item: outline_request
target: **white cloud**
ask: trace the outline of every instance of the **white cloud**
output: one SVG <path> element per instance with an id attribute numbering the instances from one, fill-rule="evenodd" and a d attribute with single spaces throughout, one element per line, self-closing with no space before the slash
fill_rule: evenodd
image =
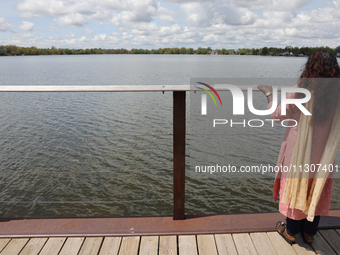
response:
<path id="1" fill-rule="evenodd" d="M 111 34 L 98 34 L 100 35 L 96 35 L 92 40 L 94 42 L 102 42 L 100 43 L 109 42 L 111 44 L 112 44 L 121 42 L 119 38 L 118 37 Z M 115 48 L 113 47 L 115 46 L 111 45 L 111 48 Z"/>
<path id="2" fill-rule="evenodd" d="M 181 5 L 181 9 L 186 13 L 188 17 L 188 21 L 190 21 L 193 25 L 198 26 L 208 26 L 210 23 L 210 21 L 207 14 L 207 10 L 199 3 L 186 3 Z"/>
<path id="3" fill-rule="evenodd" d="M 51 23 L 49 24 L 48 25 L 48 26 L 52 32 L 59 32 L 60 30 L 55 24 Z"/>
<path id="4" fill-rule="evenodd" d="M 231 0 L 231 2 L 234 6 L 243 7 L 252 10 L 263 10 L 263 9 L 267 10 L 282 11 L 286 11 L 295 10 L 303 7 L 304 6 L 313 2 L 313 0 Z"/>
<path id="5" fill-rule="evenodd" d="M 106 10 L 103 10 L 99 9 L 90 16 L 92 19 L 101 20 L 99 21 L 109 20 L 111 19 L 113 15 L 110 11 Z"/>
<path id="6" fill-rule="evenodd" d="M 161 37 L 177 34 L 181 32 L 181 27 L 177 24 L 174 25 L 170 27 L 162 27 L 160 28 L 158 33 L 156 34 Z"/>
<path id="7" fill-rule="evenodd" d="M 161 6 L 159 1 L 158 5 L 156 17 L 159 19 L 172 23 L 174 23 L 176 22 L 175 18 L 177 15 L 177 13 L 173 11 Z"/>
<path id="8" fill-rule="evenodd" d="M 277 10 L 295 10 L 313 2 L 313 0 L 273 0 L 273 8 L 275 8 Z"/>
<path id="9" fill-rule="evenodd" d="M 162 6 L 160 2 L 156 4 L 154 0 L 128 0 L 129 7 L 119 12 L 113 13 L 109 20 L 113 24 L 117 27 L 121 28 L 122 27 L 130 27 L 130 23 L 154 23 L 155 19 L 159 19 L 167 22 L 168 23 L 176 23 L 176 19 L 177 13 Z"/>
<path id="10" fill-rule="evenodd" d="M 155 15 L 157 10 L 157 6 L 154 0 L 132 0 L 134 1 L 130 1 L 130 9 L 125 11 L 120 12 L 118 16 L 124 21 L 131 22 L 150 22 L 153 20 L 153 16 Z"/>
<path id="11" fill-rule="evenodd" d="M 127 1 L 121 0 L 123 1 L 117 0 L 94 0 L 97 4 L 105 8 L 107 8 L 113 10 L 127 10 L 129 7 L 129 2 Z"/>
<path id="12" fill-rule="evenodd" d="M 21 26 L 20 24 L 20 29 L 24 31 L 33 31 L 34 25 L 35 24 L 27 21 L 23 21 L 22 24 Z"/>
<path id="13" fill-rule="evenodd" d="M 64 1 L 60 0 L 52 0 L 48 1 L 40 0 L 24 0 L 24 1 L 17 4 L 17 9 L 24 12 L 19 16 L 23 17 L 28 18 L 39 16 L 41 17 L 48 16 L 52 16 L 61 15 L 67 13 L 67 6 L 65 6 Z"/>
<path id="14" fill-rule="evenodd" d="M 11 29 L 12 27 L 12 25 L 5 19 L 1 17 L 0 18 L 0 30 L 1 32 L 5 32 Z"/>
<path id="15" fill-rule="evenodd" d="M 306 23 L 304 21 L 299 18 L 297 18 L 297 16 L 295 12 L 288 12 L 268 11 L 264 11 L 262 15 L 259 15 L 257 19 L 255 21 L 252 27 L 257 28 L 273 28 L 271 29 L 277 28 L 281 28 L 287 26 L 290 24 L 294 23 L 294 25 L 298 25 L 299 21 L 300 22 Z"/>
<path id="16" fill-rule="evenodd" d="M 104 41 L 108 39 L 108 35 L 106 34 L 99 34 L 101 35 L 97 35 L 92 39 L 95 41 Z"/>
<path id="17" fill-rule="evenodd" d="M 89 35 L 93 34 L 93 31 L 89 29 L 86 28 L 84 32 L 84 34 Z"/>
<path id="18" fill-rule="evenodd" d="M 87 37 L 84 36 L 78 40 L 81 42 L 89 42 L 89 39 Z"/>
<path id="19" fill-rule="evenodd" d="M 156 32 L 159 31 L 159 28 L 156 23 L 152 22 L 148 23 L 149 22 L 144 22 L 140 23 L 135 23 L 129 24 L 129 29 L 130 33 L 140 35 L 148 35 Z"/>
<path id="20" fill-rule="evenodd" d="M 75 14 L 70 14 L 57 18 L 54 19 L 54 21 L 60 25 L 66 26 L 71 25 L 71 26 L 80 27 L 86 24 L 88 24 L 88 22 L 82 14 L 77 13 Z"/>
<path id="21" fill-rule="evenodd" d="M 165 0 L 166 2 L 181 3 L 195 2 L 199 3 L 197 2 L 213 2 L 216 0 Z"/>
<path id="22" fill-rule="evenodd" d="M 201 27 L 206 27 L 217 24 L 242 25 L 248 25 L 254 23 L 257 17 L 257 14 L 245 8 L 235 7 L 227 3 L 215 4 L 217 3 L 187 3 L 181 5 L 181 7 L 187 15 L 189 21 L 191 21 L 194 26 Z"/>
<path id="23" fill-rule="evenodd" d="M 23 34 L 11 35 L 15 40 L 7 39 L 6 43 L 21 44 L 25 43 L 41 45 L 44 43 L 48 45 L 71 45 L 85 47 L 108 47 L 141 48 L 176 47 L 186 46 L 191 47 L 222 46 L 226 48 L 244 47 L 248 45 L 252 47 L 277 46 L 288 43 L 299 45 L 339 45 L 340 31 L 340 0 L 334 0 L 322 4 L 314 2 L 311 6 L 312 0 L 231 0 L 227 1 L 219 0 L 165 0 L 167 5 L 157 0 L 20 0 L 16 7 L 20 12 L 20 17 L 36 17 L 34 24 L 39 24 L 39 17 L 52 17 L 55 23 L 47 25 L 52 33 L 61 31 L 64 36 L 49 38 L 50 34 L 43 38 L 36 36 L 25 40 Z M 61 26 L 68 26 L 81 27 L 88 23 L 95 32 L 99 22 L 102 26 L 98 28 L 101 32 L 90 39 L 85 36 L 94 35 L 93 31 L 87 28 L 82 30 L 72 30 Z M 5 18 L 0 18 L 0 31 L 8 31 L 13 27 Z M 28 24 L 23 22 L 21 26 L 25 31 L 32 31 Z M 69 34 L 71 32 L 77 35 L 80 39 Z M 3 37 L 0 42 L 4 42 Z"/>
<path id="24" fill-rule="evenodd" d="M 68 34 L 63 35 L 64 38 L 76 38 L 76 35 L 72 33 Z"/>

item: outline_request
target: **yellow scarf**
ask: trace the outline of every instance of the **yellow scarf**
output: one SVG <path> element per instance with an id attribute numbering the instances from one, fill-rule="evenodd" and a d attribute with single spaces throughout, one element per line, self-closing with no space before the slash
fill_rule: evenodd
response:
<path id="1" fill-rule="evenodd" d="M 308 195 L 309 172 L 304 171 L 306 163 L 309 167 L 310 165 L 313 133 L 313 126 L 310 124 L 311 116 L 307 116 L 302 113 L 300 117 L 297 137 L 291 161 L 291 169 L 288 174 L 284 191 L 281 202 L 289 205 L 290 209 L 298 209 L 307 214 L 307 221 L 313 221 L 314 219 L 316 207 L 319 201 L 323 189 L 331 169 L 328 165 L 333 164 L 337 151 L 338 146 L 340 139 L 340 110 L 338 106 L 333 120 L 330 133 L 324 150 L 320 160 L 321 165 L 317 173 L 318 166 L 316 166 L 315 175 Z M 312 113 L 313 103 L 313 95 L 311 99 L 306 105 L 307 110 Z M 302 170 L 300 172 L 300 165 Z M 325 168 L 326 170 L 321 170 Z"/>

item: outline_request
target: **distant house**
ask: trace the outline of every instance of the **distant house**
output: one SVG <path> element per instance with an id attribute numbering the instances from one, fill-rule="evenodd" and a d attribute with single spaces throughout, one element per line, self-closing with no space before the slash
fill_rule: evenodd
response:
<path id="1" fill-rule="evenodd" d="M 231 50 L 233 51 L 229 51 L 229 55 L 239 55 L 239 50 Z"/>
<path id="2" fill-rule="evenodd" d="M 282 52 L 277 55 L 279 56 L 289 56 L 289 52 L 286 52 L 282 53 Z"/>
<path id="3" fill-rule="evenodd" d="M 340 57 L 340 52 L 336 52 L 336 56 L 339 57 Z"/>

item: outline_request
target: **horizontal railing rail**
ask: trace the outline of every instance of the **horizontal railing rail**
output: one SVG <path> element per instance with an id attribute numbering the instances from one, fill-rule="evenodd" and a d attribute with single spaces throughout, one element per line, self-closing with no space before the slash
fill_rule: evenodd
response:
<path id="1" fill-rule="evenodd" d="M 185 157 L 186 153 L 185 149 L 186 131 L 186 91 L 201 90 L 189 85 L 94 85 L 64 85 L 66 86 L 58 85 L 0 85 L 0 92 L 159 92 L 173 92 L 173 172 L 173 220 L 185 220 Z M 213 87 L 217 90 L 228 90 L 223 86 L 227 84 L 217 84 Z M 249 86 L 243 85 L 245 86 L 237 86 L 244 91 L 247 91 Z M 255 91 L 260 91 L 254 84 L 253 89 Z M 278 87 L 279 92 L 282 87 Z"/>
<path id="2" fill-rule="evenodd" d="M 190 85 L 94 85 L 96 86 L 90 85 L 40 85 L 0 85 L 0 92 L 154 92 L 161 91 L 159 92 L 168 91 L 199 91 L 201 90 Z M 231 84 L 215 84 L 217 85 L 212 85 L 216 90 L 221 91 L 225 90 L 229 91 L 223 86 Z M 249 86 L 245 85 L 236 85 L 242 90 L 246 92 Z M 252 85 L 254 91 L 259 91 L 255 84 L 253 87 Z M 278 87 L 278 91 L 280 91 L 282 87 Z"/>

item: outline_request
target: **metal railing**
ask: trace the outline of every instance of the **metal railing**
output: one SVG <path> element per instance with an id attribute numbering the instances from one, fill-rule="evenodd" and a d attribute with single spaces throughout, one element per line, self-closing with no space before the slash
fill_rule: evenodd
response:
<path id="1" fill-rule="evenodd" d="M 173 220 L 185 220 L 185 158 L 186 152 L 185 148 L 186 132 L 186 91 L 191 91 L 191 85 L 99 85 L 93 86 L 71 85 L 64 86 L 54 85 L 42 86 L 30 85 L 22 86 L 2 85 L 0 88 L 0 92 L 166 92 L 173 92 Z M 248 86 L 237 86 L 246 92 Z M 220 90 L 226 90 L 217 86 L 216 84 L 215 89 Z M 253 91 L 259 91 L 255 86 Z"/>

